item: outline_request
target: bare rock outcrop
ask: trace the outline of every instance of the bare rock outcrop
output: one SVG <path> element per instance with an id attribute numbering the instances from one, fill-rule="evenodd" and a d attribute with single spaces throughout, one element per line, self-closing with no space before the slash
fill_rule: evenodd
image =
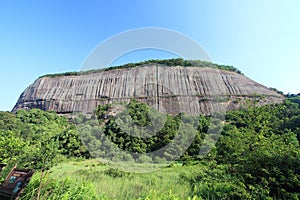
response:
<path id="1" fill-rule="evenodd" d="M 92 114 L 97 105 L 120 101 L 124 101 L 128 102 L 132 98 L 145 102 L 160 111 L 174 114 L 180 112 L 184 112 L 190 114 L 209 114 L 213 111 L 216 104 L 222 105 L 229 109 L 233 109 L 237 108 L 247 99 L 251 99 L 265 96 L 261 100 L 262 104 L 273 103 L 278 103 L 283 101 L 284 97 L 272 90 L 262 85 L 255 82 L 243 75 L 233 72 L 218 69 L 202 67 L 163 66 L 155 64 L 146 65 L 138 67 L 112 70 L 75 76 L 71 75 L 67 76 L 47 77 L 39 78 L 22 93 L 13 110 L 39 108 L 45 110 L 53 110 L 61 114 L 68 114 L 80 112 L 86 114 Z"/>

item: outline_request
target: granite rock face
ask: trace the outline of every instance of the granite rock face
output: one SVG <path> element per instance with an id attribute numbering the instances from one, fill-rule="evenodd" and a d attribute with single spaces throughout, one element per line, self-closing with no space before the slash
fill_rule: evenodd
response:
<path id="1" fill-rule="evenodd" d="M 133 98 L 146 103 L 160 111 L 175 114 L 181 112 L 189 114 L 197 114 L 201 113 L 206 115 L 219 110 L 218 106 L 227 109 L 235 109 L 242 105 L 248 99 L 260 99 L 260 104 L 278 103 L 283 101 L 284 97 L 264 86 L 255 82 L 243 75 L 233 72 L 211 68 L 189 67 L 184 67 L 178 66 L 170 67 L 153 64 L 149 64 L 144 66 L 106 71 L 75 76 L 67 76 L 47 77 L 39 78 L 22 93 L 17 102 L 13 110 L 39 108 L 43 110 L 53 110 L 60 114 L 68 114 L 80 112 L 84 114 L 92 114 L 97 105 L 115 102 L 128 102 Z"/>

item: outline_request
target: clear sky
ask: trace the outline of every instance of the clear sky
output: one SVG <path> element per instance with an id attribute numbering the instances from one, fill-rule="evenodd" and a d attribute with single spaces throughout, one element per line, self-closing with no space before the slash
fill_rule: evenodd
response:
<path id="1" fill-rule="evenodd" d="M 299 63 L 300 53 L 300 1 L 296 0 L 279 1 L 273 0 L 206 0 L 129 0 L 125 1 L 107 0 L 74 0 L 28 1 L 0 0 L 0 63 L 1 75 L 0 90 L 1 97 L 0 104 L 0 110 L 11 110 L 22 91 L 38 77 L 45 74 L 69 71 L 78 71 L 81 65 L 90 52 L 100 43 L 111 36 L 130 29 L 146 27 L 158 27 L 171 29 L 182 33 L 193 39 L 203 47 L 215 63 L 233 65 L 238 68 L 246 75 L 252 79 L 269 87 L 274 87 L 286 93 L 300 93 L 299 81 L 300 69 Z M 122 58 L 122 62 L 130 62 L 148 59 L 171 57 L 171 55 L 157 52 L 148 51 Z"/>

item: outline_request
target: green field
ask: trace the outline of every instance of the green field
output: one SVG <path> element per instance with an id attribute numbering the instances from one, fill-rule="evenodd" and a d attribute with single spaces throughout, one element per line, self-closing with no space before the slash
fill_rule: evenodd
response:
<path id="1" fill-rule="evenodd" d="M 40 195 L 40 199 L 221 199 L 227 199 L 231 195 L 244 195 L 235 193 L 240 191 L 234 191 L 234 182 L 231 182 L 230 177 L 226 175 L 222 168 L 214 163 L 199 164 L 187 166 L 181 166 L 177 164 L 169 165 L 148 173 L 130 173 L 122 171 L 117 168 L 112 168 L 110 164 L 103 164 L 98 160 L 94 160 L 76 161 L 72 161 L 63 163 L 56 166 L 44 173 L 39 172 L 35 174 L 23 196 L 22 199 L 37 199 L 38 192 Z M 143 168 L 148 167 L 153 171 L 153 165 L 149 164 L 138 164 Z M 196 179 L 202 179 L 202 184 L 198 184 Z M 224 195 L 226 188 L 230 193 Z M 40 188 L 41 178 L 43 180 Z"/>
<path id="2" fill-rule="evenodd" d="M 180 167 L 168 167 L 149 173 L 128 173 L 121 171 L 116 168 L 110 168 L 109 165 L 104 165 L 96 160 L 88 160 L 86 161 L 73 161 L 57 165 L 47 172 L 44 178 L 44 183 L 54 180 L 63 183 L 66 179 L 71 182 L 71 188 L 64 188 L 67 190 L 72 190 L 79 187 L 87 187 L 86 191 L 95 194 L 88 194 L 84 197 L 79 197 L 79 194 L 76 199 L 149 199 L 188 199 L 192 194 L 190 183 L 182 177 L 187 177 L 190 173 L 196 173 L 200 170 L 198 166 Z M 41 177 L 41 173 L 36 173 L 28 187 L 25 195 L 23 199 L 33 198 L 37 193 L 35 184 L 39 183 Z M 46 186 L 41 188 L 41 199 L 45 199 L 51 197 L 50 199 L 67 199 L 68 193 L 69 191 L 56 192 L 61 194 L 61 196 L 52 197 L 48 192 L 49 188 Z M 62 184 L 58 187 L 63 186 Z"/>

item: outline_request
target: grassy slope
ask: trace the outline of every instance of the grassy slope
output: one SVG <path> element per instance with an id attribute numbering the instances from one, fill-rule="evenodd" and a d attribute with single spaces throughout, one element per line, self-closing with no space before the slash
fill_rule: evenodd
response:
<path id="1" fill-rule="evenodd" d="M 79 183 L 87 182 L 91 183 L 99 199 L 138 199 L 157 198 L 157 197 L 161 198 L 176 199 L 188 199 L 191 192 L 189 182 L 183 179 L 182 177 L 191 173 L 193 173 L 199 170 L 199 166 L 168 167 L 148 173 L 128 173 L 113 169 L 106 165 L 101 164 L 96 160 L 88 160 L 84 161 L 72 161 L 63 163 L 56 166 L 51 169 L 49 174 L 47 174 L 48 178 L 52 178 L 58 181 L 68 178 Z M 39 179 L 41 175 L 40 173 L 36 173 L 34 179 Z"/>

